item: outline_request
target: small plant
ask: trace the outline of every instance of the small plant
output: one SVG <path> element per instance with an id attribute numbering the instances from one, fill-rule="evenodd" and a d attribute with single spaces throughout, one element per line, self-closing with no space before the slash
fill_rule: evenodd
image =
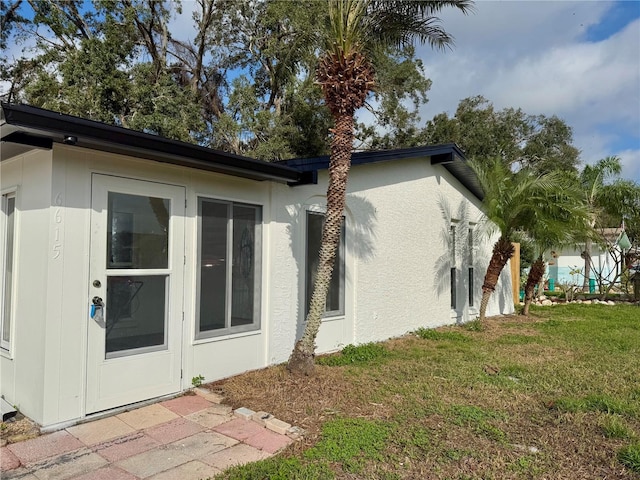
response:
<path id="1" fill-rule="evenodd" d="M 578 279 L 581 274 L 582 276 L 582 270 L 575 265 L 569 272 L 572 280 L 560 283 L 559 282 L 559 286 L 563 293 L 565 298 L 566 302 L 570 302 L 574 300 L 575 294 L 578 290 Z"/>
<path id="2" fill-rule="evenodd" d="M 468 323 L 464 324 L 464 328 L 469 331 L 478 332 L 484 331 L 484 327 L 482 323 L 479 319 L 475 319 L 475 320 L 467 322 Z"/>
<path id="3" fill-rule="evenodd" d="M 198 376 L 193 377 L 191 381 L 192 384 L 194 388 L 200 387 L 205 379 L 205 377 L 201 375 L 196 375 Z"/>
<path id="4" fill-rule="evenodd" d="M 619 461 L 633 472 L 640 473 L 640 443 L 634 443 L 618 451 L 617 457 Z"/>
<path id="5" fill-rule="evenodd" d="M 368 343 L 356 346 L 351 344 L 347 345 L 339 354 L 335 355 L 320 357 L 316 360 L 319 365 L 333 366 L 338 366 L 367 363 L 384 357 L 388 355 L 388 351 L 383 345 L 375 343 Z"/>

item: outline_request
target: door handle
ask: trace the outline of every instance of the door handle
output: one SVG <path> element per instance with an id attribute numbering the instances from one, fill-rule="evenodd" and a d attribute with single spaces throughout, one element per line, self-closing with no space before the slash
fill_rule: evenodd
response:
<path id="1" fill-rule="evenodd" d="M 104 321 L 104 303 L 101 297 L 97 296 L 94 296 L 91 301 L 90 312 L 90 317 L 98 324 L 103 327 L 105 326 Z"/>

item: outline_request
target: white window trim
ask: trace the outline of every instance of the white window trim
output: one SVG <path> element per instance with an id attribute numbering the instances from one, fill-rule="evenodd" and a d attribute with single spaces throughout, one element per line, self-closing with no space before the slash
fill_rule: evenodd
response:
<path id="1" fill-rule="evenodd" d="M 15 288 L 17 277 L 16 263 L 18 244 L 18 216 L 18 187 L 14 186 L 0 191 L 0 225 L 0 291 L 2 294 L 0 297 L 0 354 L 11 358 L 15 326 Z M 9 319 L 9 340 L 5 341 L 2 337 L 2 333 L 4 325 L 5 286 L 6 246 L 6 217 L 4 213 L 6 207 L 4 201 L 9 198 L 14 198 L 13 227 L 13 248 L 11 262 L 13 269 L 12 287 L 9 293 L 10 304 Z"/>
<path id="2" fill-rule="evenodd" d="M 325 216 L 327 210 L 315 205 L 308 205 L 304 210 L 304 270 L 304 274 L 302 280 L 301 296 L 302 300 L 302 322 L 306 324 L 307 311 L 309 306 L 307 300 L 308 294 L 307 290 L 311 286 L 307 284 L 309 251 L 308 253 L 308 218 L 312 214 Z M 342 248 L 342 260 L 343 268 L 342 275 L 340 279 L 340 297 L 341 309 L 323 312 L 322 321 L 327 321 L 338 320 L 344 318 L 346 314 L 346 271 L 347 265 L 346 256 L 346 242 L 347 222 L 346 215 L 343 214 L 344 235 L 342 235 L 339 249 Z"/>
<path id="3" fill-rule="evenodd" d="M 264 225 L 264 208 L 262 204 L 197 194 L 196 199 L 196 276 L 195 283 L 196 287 L 195 304 L 195 335 L 193 339 L 193 344 L 197 344 L 240 336 L 251 335 L 259 333 L 262 323 L 262 296 L 265 288 L 262 274 L 264 267 L 263 237 Z M 255 208 L 259 210 L 259 218 L 256 224 L 257 230 L 255 237 L 254 253 L 259 257 L 258 266 L 255 275 L 259 291 L 254 293 L 254 301 L 258 303 L 255 321 L 251 324 L 236 326 L 227 326 L 223 328 L 211 330 L 200 330 L 200 306 L 201 282 L 199 268 L 201 260 L 201 240 L 202 232 L 201 203 L 208 201 L 233 206 L 237 205 Z M 226 292 L 227 310 L 231 309 L 231 289 Z M 226 280 L 228 284 L 232 284 L 232 273 L 228 271 Z M 231 225 L 227 223 L 228 233 L 231 234 Z M 227 246 L 228 258 L 230 247 L 229 242 Z"/>

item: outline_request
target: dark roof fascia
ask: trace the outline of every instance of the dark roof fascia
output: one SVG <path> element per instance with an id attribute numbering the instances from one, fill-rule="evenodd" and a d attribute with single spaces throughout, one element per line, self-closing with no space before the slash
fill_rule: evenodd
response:
<path id="1" fill-rule="evenodd" d="M 432 165 L 441 165 L 448 171 L 467 189 L 481 201 L 485 196 L 476 175 L 468 164 L 461 149 L 454 143 L 440 145 L 426 146 L 390 150 L 359 152 L 353 153 L 351 162 L 353 166 L 358 165 L 404 159 L 429 157 Z M 320 156 L 322 157 L 302 158 L 284 160 L 279 163 L 297 168 L 304 172 L 315 172 L 317 182 L 317 171 L 327 169 L 329 165 L 329 156 Z"/>
<path id="2" fill-rule="evenodd" d="M 446 144 L 442 145 L 414 147 L 410 148 L 387 150 L 355 152 L 352 155 L 351 165 L 365 164 L 417 157 L 430 157 L 443 155 L 448 156 L 454 154 L 464 159 L 463 154 L 455 144 Z M 329 156 L 318 156 L 320 157 L 299 158 L 280 161 L 279 163 L 298 168 L 304 171 L 328 169 L 329 163 Z"/>
<path id="3" fill-rule="evenodd" d="M 158 136 L 59 113 L 31 106 L 1 103 L 4 123 L 16 127 L 21 135 L 15 137 L 15 131 L 2 141 L 11 141 L 12 135 L 23 144 L 44 145 L 47 139 L 55 143 L 65 143 L 65 137 L 75 137 L 74 145 L 115 153 L 123 154 L 156 161 L 236 176 L 256 180 L 271 180 L 296 184 L 302 180 L 302 172 L 294 167 L 277 163 L 272 163 L 232 154 Z"/>

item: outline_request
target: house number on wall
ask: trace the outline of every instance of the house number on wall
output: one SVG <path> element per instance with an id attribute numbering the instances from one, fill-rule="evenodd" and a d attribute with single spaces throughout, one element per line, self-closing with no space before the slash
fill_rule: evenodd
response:
<path id="1" fill-rule="evenodd" d="M 55 225 L 54 230 L 53 259 L 57 259 L 60 257 L 61 253 L 62 244 L 60 242 L 60 226 L 59 226 L 62 222 L 62 211 L 63 197 L 62 193 L 58 193 L 55 198 L 54 203 L 55 207 L 54 216 Z"/>

